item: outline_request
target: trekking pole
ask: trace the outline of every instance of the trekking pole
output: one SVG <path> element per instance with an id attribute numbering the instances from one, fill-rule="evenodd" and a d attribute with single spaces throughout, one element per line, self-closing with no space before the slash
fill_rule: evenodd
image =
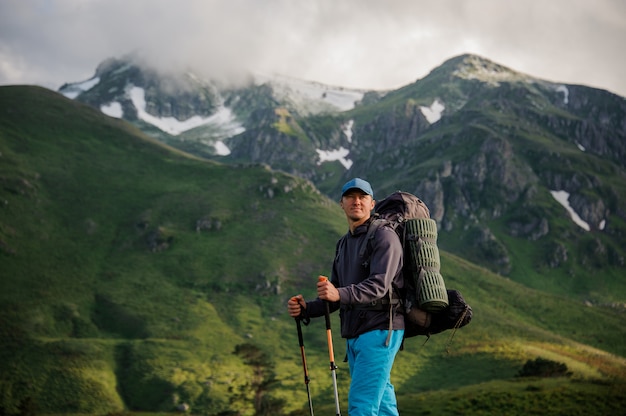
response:
<path id="1" fill-rule="evenodd" d="M 336 374 L 336 370 L 337 366 L 335 364 L 331 330 L 330 311 L 329 302 L 325 300 L 325 316 L 327 337 L 329 354 L 330 362 L 330 368 L 332 376 L 333 382 L 335 400 L 336 410 L 336 416 L 341 416 L 339 403 L 337 383 Z M 327 277 L 323 276 L 319 276 L 317 281 L 328 281 Z"/>
<path id="2" fill-rule="evenodd" d="M 306 387 L 308 399 L 310 414 L 312 416 L 314 416 L 312 401 L 310 392 L 309 383 L 310 382 L 306 360 L 303 338 L 301 324 L 301 319 L 296 317 L 295 319 L 297 326 L 297 330 L 300 349 L 303 369 L 304 373 L 304 380 Z M 297 302 L 299 300 L 295 297 L 291 299 Z M 307 322 L 304 323 L 307 324 Z"/>

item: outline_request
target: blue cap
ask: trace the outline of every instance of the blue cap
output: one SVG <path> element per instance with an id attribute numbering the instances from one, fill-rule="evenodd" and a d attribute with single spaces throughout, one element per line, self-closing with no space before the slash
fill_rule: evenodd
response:
<path id="1" fill-rule="evenodd" d="M 362 179 L 358 178 L 354 178 L 346 183 L 342 188 L 342 197 L 348 191 L 352 189 L 358 189 L 369 195 L 373 198 L 374 194 L 370 184 L 366 181 Z"/>

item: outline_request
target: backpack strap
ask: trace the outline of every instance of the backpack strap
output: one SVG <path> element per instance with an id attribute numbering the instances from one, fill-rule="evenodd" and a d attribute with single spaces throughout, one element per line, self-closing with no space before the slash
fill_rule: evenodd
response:
<path id="1" fill-rule="evenodd" d="M 338 257 L 340 252 L 341 252 L 346 243 L 345 241 L 346 239 L 346 235 L 345 235 L 340 238 L 336 245 L 335 255 L 335 259 L 336 261 Z"/>
<path id="2" fill-rule="evenodd" d="M 375 214 L 373 219 L 369 225 L 366 237 L 361 245 L 359 252 L 359 257 L 364 258 L 368 246 L 373 239 L 377 230 L 384 225 L 391 224 L 390 221 Z M 389 295 L 388 299 L 381 299 L 379 302 L 379 307 L 388 305 L 389 311 L 389 324 L 388 335 L 385 344 L 387 346 L 389 345 L 391 334 L 393 327 L 393 313 L 394 305 L 398 305 L 402 301 L 393 298 L 393 284 L 389 291 L 388 290 Z M 368 269 L 370 262 L 370 257 L 369 257 L 363 261 L 362 266 Z"/>
<path id="3" fill-rule="evenodd" d="M 368 231 L 367 232 L 366 237 L 361 245 L 359 252 L 359 257 L 362 258 L 364 257 L 371 240 L 373 240 L 376 231 L 382 226 L 389 223 L 389 221 L 385 219 L 376 216 L 371 222 L 368 227 Z M 362 262 L 363 267 L 369 267 L 370 258 L 369 257 Z"/>
<path id="4" fill-rule="evenodd" d="M 344 310 L 362 310 L 381 311 L 389 309 L 389 305 L 396 306 L 401 305 L 401 299 L 395 298 L 390 299 L 386 297 L 368 303 L 362 304 L 356 304 L 344 306 L 340 306 Z"/>

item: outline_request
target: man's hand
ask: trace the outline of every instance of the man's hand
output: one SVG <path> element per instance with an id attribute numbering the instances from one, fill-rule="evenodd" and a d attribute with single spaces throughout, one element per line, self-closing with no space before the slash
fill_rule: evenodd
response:
<path id="1" fill-rule="evenodd" d="M 299 295 L 293 297 L 289 299 L 288 304 L 288 312 L 291 317 L 297 318 L 301 315 L 301 311 L 306 308 L 306 303 L 303 297 L 300 293 Z"/>
<path id="2" fill-rule="evenodd" d="M 317 283 L 317 289 L 318 297 L 321 299 L 332 302 L 340 301 L 340 296 L 338 291 L 336 287 L 326 278 L 321 275 Z"/>

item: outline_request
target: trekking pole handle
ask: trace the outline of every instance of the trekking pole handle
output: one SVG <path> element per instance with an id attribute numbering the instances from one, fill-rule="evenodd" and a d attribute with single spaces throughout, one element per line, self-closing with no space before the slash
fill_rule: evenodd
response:
<path id="1" fill-rule="evenodd" d="M 304 343 L 303 342 L 303 338 L 301 326 L 300 321 L 302 320 L 298 317 L 296 317 L 294 318 L 297 324 L 297 330 L 299 343 L 300 347 L 302 347 Z M 291 298 L 292 301 L 297 302 L 298 302 L 298 300 L 295 296 Z"/>
<path id="2" fill-rule="evenodd" d="M 331 329 L 330 315 L 329 302 L 325 300 L 325 306 L 326 310 L 325 313 L 326 329 L 329 330 Z M 319 282 L 328 281 L 328 278 L 324 276 L 319 276 L 318 279 Z"/>
<path id="3" fill-rule="evenodd" d="M 331 370 L 335 370 L 337 367 L 335 363 L 333 346 L 332 339 L 330 312 L 329 302 L 324 300 L 325 304 L 325 318 L 327 334 L 327 340 L 329 352 L 330 366 Z M 319 282 L 326 281 L 329 279 L 324 276 L 319 276 L 318 279 Z"/>

